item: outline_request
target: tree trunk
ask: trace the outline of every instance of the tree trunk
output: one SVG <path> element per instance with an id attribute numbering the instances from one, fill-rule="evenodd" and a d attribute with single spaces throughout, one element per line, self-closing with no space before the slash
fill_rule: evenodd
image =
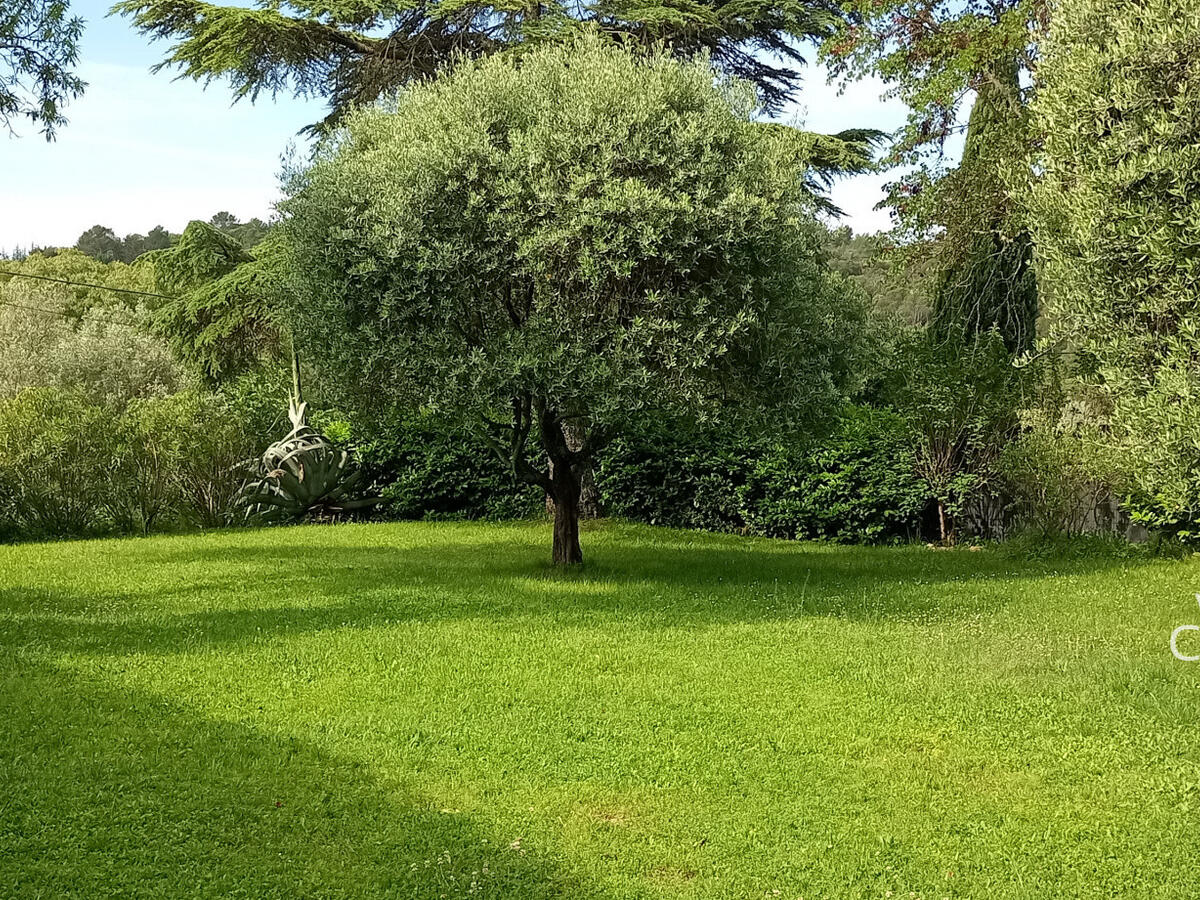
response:
<path id="1" fill-rule="evenodd" d="M 584 465 L 579 477 L 580 485 L 579 514 L 581 519 L 596 519 L 603 516 L 599 491 L 595 481 L 593 462 L 589 459 Z M 578 451 L 583 445 L 585 438 L 585 428 L 577 422 L 571 421 L 563 424 L 563 433 L 568 449 Z M 550 517 L 554 516 L 554 498 L 548 494 L 546 500 L 546 512 Z M 554 471 L 554 462 L 550 461 L 551 478 Z"/>
<path id="2" fill-rule="evenodd" d="M 552 480 L 553 532 L 552 560 L 556 566 L 575 565 L 584 562 L 579 540 L 580 481 L 572 471 L 569 465 L 559 465 Z"/>
<path id="3" fill-rule="evenodd" d="M 588 459 L 585 463 L 580 473 L 580 489 L 579 512 L 581 519 L 596 519 L 602 515 L 599 492 L 595 480 L 592 460 Z M 564 433 L 569 449 L 576 451 L 580 450 L 584 443 L 586 435 L 585 427 L 577 421 L 570 421 L 564 424 Z"/>

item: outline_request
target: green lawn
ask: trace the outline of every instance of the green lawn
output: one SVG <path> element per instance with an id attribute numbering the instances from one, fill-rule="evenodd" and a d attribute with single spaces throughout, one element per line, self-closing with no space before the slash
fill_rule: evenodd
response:
<path id="1" fill-rule="evenodd" d="M 2 896 L 167 896 L 617 898 L 1200 896 L 1200 666 L 1172 659 L 1167 640 L 1174 625 L 1199 621 L 1200 561 L 1099 560 L 1028 564 L 991 552 L 843 548 L 606 525 L 585 532 L 586 571 L 561 576 L 548 570 L 548 526 L 419 524 L 312 527 L 131 540 L 0 547 L 0 890 Z"/>

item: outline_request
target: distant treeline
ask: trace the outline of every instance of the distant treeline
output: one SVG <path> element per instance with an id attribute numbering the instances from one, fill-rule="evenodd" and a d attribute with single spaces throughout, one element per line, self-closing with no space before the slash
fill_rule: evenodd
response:
<path id="1" fill-rule="evenodd" d="M 135 233 L 127 234 L 122 238 L 110 227 L 97 224 L 84 231 L 72 246 L 84 254 L 104 263 L 115 262 L 131 263 L 144 253 L 172 246 L 180 236 L 160 225 L 150 229 L 147 234 Z M 269 226 L 256 216 L 245 223 L 228 211 L 221 211 L 211 217 L 207 222 L 220 231 L 232 237 L 247 250 L 257 246 L 266 236 Z M 48 256 L 63 248 L 35 246 L 28 249 L 16 248 L 11 251 L 0 250 L 0 259 L 23 259 L 36 252 Z"/>

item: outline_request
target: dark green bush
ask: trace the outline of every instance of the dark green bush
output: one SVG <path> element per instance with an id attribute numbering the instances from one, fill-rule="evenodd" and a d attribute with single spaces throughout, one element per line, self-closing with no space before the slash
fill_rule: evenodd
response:
<path id="1" fill-rule="evenodd" d="M 849 406 L 826 435 L 807 443 L 774 441 L 665 422 L 619 437 L 606 448 L 596 463 L 597 481 L 606 515 L 674 527 L 844 541 L 884 541 L 918 536 L 927 496 L 914 471 L 914 460 L 901 422 L 889 412 Z M 327 433 L 353 442 L 385 501 L 377 512 L 385 518 L 509 518 L 542 515 L 545 498 L 517 482 L 482 441 L 449 430 L 430 419 L 415 417 L 398 422 L 365 425 L 326 415 L 319 424 Z"/>
<path id="2" fill-rule="evenodd" d="M 719 430 L 691 428 L 681 425 L 663 424 L 619 437 L 605 449 L 596 465 L 597 484 L 606 514 L 659 525 L 722 531 L 741 530 L 745 524 L 740 505 L 756 450 L 749 442 L 740 441 Z"/>
<path id="3" fill-rule="evenodd" d="M 369 424 L 348 422 L 332 414 L 319 419 L 322 429 L 333 438 L 350 442 L 376 485 L 374 493 L 383 498 L 375 514 L 390 519 L 501 519 L 524 518 L 540 514 L 545 504 L 538 491 L 520 483 L 483 441 L 459 434 L 433 420 L 416 416 L 404 420 Z"/>
<path id="4" fill-rule="evenodd" d="M 599 462 L 597 478 L 607 513 L 614 515 L 668 526 L 751 533 L 779 537 L 863 541 L 884 541 L 918 536 L 928 493 L 914 472 L 914 460 L 902 423 L 893 414 L 863 407 L 848 407 L 825 436 L 805 442 L 756 439 L 722 431 L 663 426 L 623 438 L 610 445 Z"/>
<path id="5" fill-rule="evenodd" d="M 851 405 L 843 412 L 834 428 L 822 438 L 803 445 L 774 447 L 758 458 L 746 492 L 745 506 L 748 530 L 769 536 L 834 540 L 844 542 L 874 542 L 917 537 L 929 493 L 915 471 L 914 456 L 904 425 L 894 413 Z"/>
<path id="6" fill-rule="evenodd" d="M 272 437 L 272 420 L 281 407 L 274 390 L 248 384 L 234 389 L 231 396 L 188 392 L 134 403 L 121 412 L 107 411 L 79 396 L 58 391 L 30 391 L 0 405 L 0 539 L 19 539 L 121 533 L 228 524 L 230 502 L 242 480 L 236 464 L 257 454 Z M 841 541 L 882 541 L 916 536 L 926 498 L 901 424 L 892 413 L 850 406 L 824 437 L 806 443 L 748 438 L 725 431 L 663 423 L 623 437 L 608 446 L 597 463 L 597 481 L 607 514 L 666 526 Z M 376 513 L 385 518 L 521 518 L 544 514 L 544 497 L 516 481 L 481 440 L 455 433 L 427 416 L 369 426 L 328 412 L 315 417 L 317 425 L 335 440 L 352 445 L 384 500 Z"/>

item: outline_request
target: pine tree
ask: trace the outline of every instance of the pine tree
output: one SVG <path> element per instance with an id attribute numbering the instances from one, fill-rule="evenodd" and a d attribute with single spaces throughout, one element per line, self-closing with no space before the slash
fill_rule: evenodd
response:
<path id="1" fill-rule="evenodd" d="M 1014 134 L 1024 134 L 1025 110 L 1021 102 L 1017 66 L 1012 60 L 993 69 L 993 77 L 981 83 L 971 112 L 961 163 L 941 187 L 947 197 L 956 195 L 960 201 L 946 219 L 941 257 L 945 262 L 932 303 L 931 326 L 939 338 L 973 340 L 994 329 L 1011 355 L 1032 350 L 1038 311 L 1037 285 L 1032 263 L 1032 242 L 1027 231 L 1015 222 L 1011 193 L 1004 177 L 1005 162 L 1022 155 L 1021 147 L 1010 147 Z"/>
<path id="2" fill-rule="evenodd" d="M 637 48 L 663 43 L 681 57 L 707 52 L 720 71 L 754 82 L 768 111 L 777 111 L 794 96 L 804 58 L 802 44 L 828 38 L 842 17 L 835 0 L 697 0 L 685 4 L 655 0 L 597 0 L 495 4 L 457 0 L 429 0 L 409 5 L 375 0 L 296 0 L 249 9 L 190 0 L 122 0 L 113 9 L 131 17 L 141 33 L 175 42 L 159 67 L 177 68 L 184 76 L 205 82 L 228 78 L 237 98 L 285 93 L 326 98 L 331 114 L 316 130 L 335 124 L 349 108 L 369 102 L 413 80 L 428 77 L 457 58 L 479 57 L 550 40 L 560 40 L 587 27 Z"/>

